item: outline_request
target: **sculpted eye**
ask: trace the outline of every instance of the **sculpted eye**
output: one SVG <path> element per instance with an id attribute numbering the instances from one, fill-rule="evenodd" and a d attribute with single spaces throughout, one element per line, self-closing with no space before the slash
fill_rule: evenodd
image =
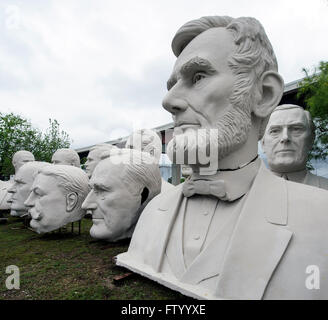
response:
<path id="1" fill-rule="evenodd" d="M 94 186 L 93 189 L 94 193 L 99 196 L 101 196 L 107 192 L 111 191 L 109 190 L 107 190 L 106 188 L 106 190 L 100 187 L 96 186 Z"/>
<path id="2" fill-rule="evenodd" d="M 194 74 L 192 81 L 193 84 L 195 84 L 204 78 L 205 78 L 205 75 L 202 73 L 198 72 Z"/>
<path id="3" fill-rule="evenodd" d="M 100 192 L 99 188 L 95 187 L 94 186 L 93 190 L 95 194 L 99 194 Z"/>
<path id="4" fill-rule="evenodd" d="M 270 134 L 275 135 L 279 133 L 281 131 L 277 128 L 274 128 L 270 130 Z"/>
<path id="5" fill-rule="evenodd" d="M 36 195 L 34 196 L 41 197 L 43 194 L 39 191 L 41 190 L 35 189 L 34 188 L 33 193 Z"/>
<path id="6" fill-rule="evenodd" d="M 296 133 L 298 133 L 304 131 L 304 128 L 300 126 L 296 126 L 291 129 Z"/>

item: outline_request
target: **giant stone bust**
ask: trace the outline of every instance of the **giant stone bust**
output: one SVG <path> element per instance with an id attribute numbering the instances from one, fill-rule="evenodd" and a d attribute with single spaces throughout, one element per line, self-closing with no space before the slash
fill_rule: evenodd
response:
<path id="1" fill-rule="evenodd" d="M 29 213 L 32 219 L 30 223 L 31 228 L 38 233 L 46 233 L 57 229 L 71 222 L 74 222 L 82 219 L 85 213 L 81 206 L 88 192 L 88 184 L 89 180 L 86 174 L 82 169 L 66 165 L 49 165 L 39 171 L 33 182 L 29 196 L 24 203 L 29 209 Z"/>
<path id="2" fill-rule="evenodd" d="M 28 215 L 28 207 L 26 207 L 25 202 L 29 194 L 35 177 L 39 170 L 44 167 L 50 165 L 49 163 L 36 161 L 32 161 L 25 164 L 20 167 L 16 173 L 13 185 L 8 189 L 8 193 L 12 195 L 11 196 L 8 202 L 10 203 L 11 215 L 21 217 Z"/>
<path id="3" fill-rule="evenodd" d="M 7 192 L 12 186 L 13 185 L 13 181 L 11 180 L 7 180 L 9 181 L 0 181 L 0 210 L 6 210 L 10 209 L 11 204 L 10 201 L 11 194 Z M 20 150 L 13 155 L 12 161 L 15 171 L 16 174 L 18 170 L 18 169 L 25 164 L 25 163 L 34 161 L 35 159 L 32 153 L 28 151 L 24 150 Z M 12 215 L 19 215 L 14 212 L 14 210 L 11 211 Z"/>
<path id="4" fill-rule="evenodd" d="M 271 171 L 275 174 L 289 180 L 314 186 L 319 187 L 324 189 L 328 189 L 328 179 L 314 175 L 306 169 L 306 164 L 308 159 L 308 155 L 313 145 L 315 134 L 315 128 L 310 113 L 299 106 L 290 104 L 286 104 L 277 107 L 272 114 L 266 128 L 265 134 L 262 140 L 262 147 L 265 154 Z"/>
<path id="5" fill-rule="evenodd" d="M 146 129 L 140 129 L 142 130 L 137 130 L 132 133 L 128 138 L 126 143 L 125 148 L 135 149 L 140 151 L 149 153 L 154 159 L 155 163 L 159 163 L 162 151 L 162 142 L 158 134 L 154 130 Z M 162 178 L 162 183 L 161 192 L 165 192 L 173 188 L 173 185 L 168 182 Z"/>
<path id="6" fill-rule="evenodd" d="M 92 212 L 92 218 L 93 224 L 90 231 L 92 237 L 109 241 L 116 241 L 131 237 L 137 221 L 141 212 L 148 202 L 160 192 L 161 186 L 160 172 L 158 166 L 149 154 L 135 150 L 121 149 L 112 150 L 109 157 L 99 162 L 91 178 L 90 183 L 91 190 L 83 204 L 84 209 Z"/>
<path id="7" fill-rule="evenodd" d="M 322 277 L 320 290 L 309 290 L 305 284 L 308 267 L 315 265 L 322 274 L 328 274 L 327 235 L 328 216 L 327 212 L 328 202 L 327 191 L 284 180 L 270 173 L 258 157 L 258 142 L 262 137 L 269 117 L 280 101 L 283 93 L 284 83 L 279 73 L 275 54 L 262 26 L 256 19 L 245 17 L 210 16 L 188 22 L 178 30 L 172 41 L 172 49 L 177 58 L 167 85 L 168 91 L 163 100 L 163 107 L 173 115 L 175 129 L 173 138 L 168 146 L 168 152 L 173 162 L 191 166 L 193 171 L 188 180 L 167 193 L 158 195 L 144 209 L 135 228 L 128 251 L 117 256 L 117 264 L 138 273 L 179 292 L 198 299 L 328 299 L 328 279 Z"/>
<path id="8" fill-rule="evenodd" d="M 53 164 L 68 165 L 74 166 L 80 168 L 80 159 L 78 154 L 75 150 L 67 148 L 60 148 L 62 149 L 58 149 L 53 155 L 51 161 Z"/>
<path id="9" fill-rule="evenodd" d="M 95 146 L 91 148 L 88 154 L 86 163 L 85 164 L 85 171 L 88 175 L 90 179 L 98 163 L 100 162 L 102 154 L 106 153 L 104 152 L 109 152 L 114 149 L 118 149 L 117 148 L 116 146 L 104 143 L 105 144 L 100 144 Z"/>
<path id="10" fill-rule="evenodd" d="M 24 150 L 20 150 L 14 154 L 12 159 L 12 163 L 15 169 L 15 173 L 17 173 L 18 169 L 23 165 L 28 162 L 31 162 L 35 160 L 34 156 L 31 152 Z"/>

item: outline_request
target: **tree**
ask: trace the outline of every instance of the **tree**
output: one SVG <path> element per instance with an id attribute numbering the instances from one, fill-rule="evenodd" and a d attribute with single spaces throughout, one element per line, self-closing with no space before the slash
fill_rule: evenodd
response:
<path id="1" fill-rule="evenodd" d="M 34 155 L 36 160 L 50 162 L 52 155 L 57 149 L 62 148 L 69 147 L 71 142 L 69 136 L 65 131 L 60 131 L 59 124 L 56 120 L 49 119 L 49 126 L 45 132 L 43 133 L 32 125 L 28 120 L 18 115 L 12 113 L 6 114 L 0 112 L 0 177 L 8 179 L 11 174 L 14 174 L 14 169 L 12 165 L 12 158 L 15 152 L 22 150 L 26 150 L 32 152 Z"/>
<path id="2" fill-rule="evenodd" d="M 296 98 L 303 98 L 309 112 L 310 112 L 316 127 L 316 137 L 314 145 L 309 158 L 320 159 L 326 159 L 328 155 L 328 79 L 328 62 L 321 61 L 312 74 L 310 74 L 308 69 L 302 69 L 305 74 L 305 78 L 301 81 L 298 93 Z"/>

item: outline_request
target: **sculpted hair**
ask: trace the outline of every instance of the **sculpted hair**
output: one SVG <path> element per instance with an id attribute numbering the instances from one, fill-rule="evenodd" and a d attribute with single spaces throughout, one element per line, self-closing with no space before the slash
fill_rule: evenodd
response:
<path id="1" fill-rule="evenodd" d="M 27 157 L 32 159 L 33 162 L 35 159 L 33 154 L 29 151 L 23 150 L 19 150 L 21 151 L 17 151 L 13 156 L 12 161 L 13 163 L 19 159 L 19 158 L 23 157 Z"/>
<path id="2" fill-rule="evenodd" d="M 307 119 L 308 124 L 310 129 L 312 142 L 312 144 L 315 139 L 315 129 L 316 129 L 310 113 L 310 112 L 306 110 L 302 107 L 297 105 L 291 104 L 286 104 L 282 105 L 279 105 L 279 106 L 275 108 L 273 112 L 286 110 L 293 109 L 299 109 L 303 111 Z"/>
<path id="3" fill-rule="evenodd" d="M 159 136 L 154 130 L 146 129 L 142 129 L 134 132 L 130 135 L 126 143 L 125 147 L 128 148 L 132 149 L 136 149 L 133 145 L 135 139 L 140 139 L 137 137 L 141 137 L 141 150 L 138 151 L 146 152 L 155 157 L 158 161 L 159 162 L 162 151 L 162 142 Z"/>
<path id="4" fill-rule="evenodd" d="M 89 191 L 88 185 L 89 181 L 87 174 L 81 169 L 73 166 L 65 165 L 55 165 L 49 164 L 48 166 L 39 171 L 39 173 L 48 176 L 52 176 L 58 181 L 58 185 L 63 191 L 67 193 L 74 192 L 78 194 L 78 201 L 74 211 L 82 216 L 84 215 L 84 211 L 81 208 L 83 202 L 87 195 Z"/>
<path id="5" fill-rule="evenodd" d="M 51 166 L 51 164 L 46 162 L 36 161 L 32 161 L 24 164 L 19 170 L 19 171 L 24 170 L 31 170 L 33 178 L 40 172 L 40 170 L 44 168 L 44 167 Z"/>
<path id="6" fill-rule="evenodd" d="M 127 148 L 119 149 L 112 151 L 109 158 L 104 158 L 103 162 L 104 161 L 108 161 L 117 164 L 124 164 L 123 182 L 132 194 L 140 194 L 146 187 L 148 190 L 148 195 L 146 200 L 141 207 L 143 207 L 155 196 L 160 193 L 161 189 L 161 177 L 159 167 L 157 162 L 154 162 L 154 157 L 147 153 L 132 149 L 125 149 Z"/>
<path id="7" fill-rule="evenodd" d="M 105 152 L 110 151 L 117 148 L 116 146 L 109 144 L 103 143 L 94 146 L 90 149 L 89 153 L 93 151 L 96 152 L 97 156 L 100 160 L 102 154 Z"/>
<path id="8" fill-rule="evenodd" d="M 68 148 L 61 148 L 56 151 L 53 156 L 59 153 L 63 155 L 67 163 L 71 163 L 74 166 L 80 168 L 80 158 L 78 154 L 75 150 Z"/>
<path id="9" fill-rule="evenodd" d="M 228 61 L 229 66 L 237 77 L 230 100 L 233 105 L 237 106 L 250 108 L 253 100 L 256 104 L 263 89 L 258 84 L 257 79 L 260 79 L 264 72 L 271 70 L 278 71 L 277 60 L 270 42 L 261 23 L 254 18 L 248 17 L 233 18 L 226 16 L 207 16 L 186 23 L 178 30 L 172 41 L 172 49 L 177 58 L 191 40 L 203 32 L 211 28 L 223 27 L 232 33 L 236 47 L 236 51 L 232 53 Z M 259 140 L 263 136 L 269 116 L 262 119 L 259 135 Z"/>

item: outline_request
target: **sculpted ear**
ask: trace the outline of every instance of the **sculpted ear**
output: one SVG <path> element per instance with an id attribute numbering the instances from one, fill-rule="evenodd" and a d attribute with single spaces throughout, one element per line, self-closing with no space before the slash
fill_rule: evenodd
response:
<path id="1" fill-rule="evenodd" d="M 257 102 L 253 106 L 253 112 L 257 117 L 261 118 L 265 118 L 271 114 L 273 110 L 277 107 L 281 100 L 283 94 L 284 88 L 284 82 L 281 76 L 277 72 L 273 71 L 266 71 L 262 76 L 260 80 L 260 95 Z"/>
<path id="2" fill-rule="evenodd" d="M 67 193 L 66 200 L 66 211 L 69 212 L 73 211 L 78 201 L 78 194 L 76 192 L 72 192 L 68 194 Z"/>

